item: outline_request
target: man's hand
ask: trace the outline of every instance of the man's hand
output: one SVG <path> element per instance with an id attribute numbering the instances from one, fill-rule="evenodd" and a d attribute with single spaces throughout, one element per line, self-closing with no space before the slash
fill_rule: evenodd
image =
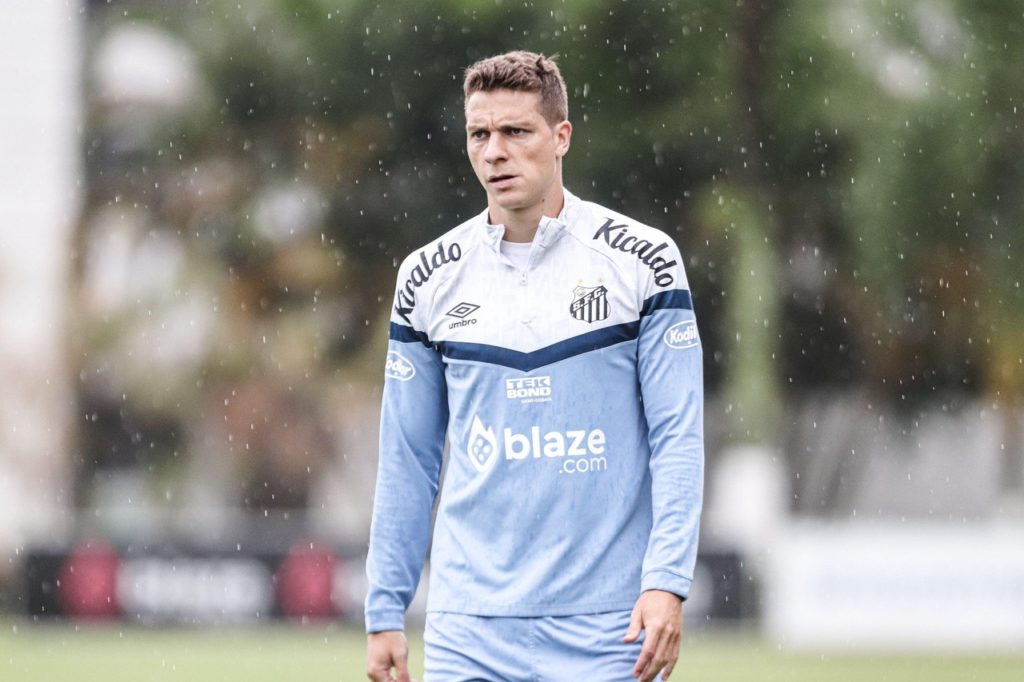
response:
<path id="1" fill-rule="evenodd" d="M 639 637 L 641 630 L 646 630 L 645 640 L 632 674 L 642 682 L 651 682 L 660 671 L 664 680 L 668 679 L 678 659 L 682 625 L 682 599 L 673 593 L 657 590 L 650 590 L 642 593 L 632 612 L 630 624 L 624 639 L 625 642 L 633 642 Z"/>
<path id="2" fill-rule="evenodd" d="M 367 677 L 374 682 L 414 682 L 409 676 L 407 663 L 408 655 L 407 642 L 403 632 L 397 629 L 368 634 Z M 392 675 L 392 667 L 396 671 Z"/>

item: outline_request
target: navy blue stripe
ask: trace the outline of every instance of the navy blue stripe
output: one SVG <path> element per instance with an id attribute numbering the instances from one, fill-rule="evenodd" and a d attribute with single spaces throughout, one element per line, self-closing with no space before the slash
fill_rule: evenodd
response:
<path id="1" fill-rule="evenodd" d="M 679 289 L 661 292 L 652 296 L 645 300 L 640 313 L 641 318 L 652 313 L 657 310 L 664 309 L 684 309 L 693 310 L 693 305 L 691 295 L 688 290 Z"/>
<path id="2" fill-rule="evenodd" d="M 445 356 L 453 359 L 483 362 L 507 367 L 523 371 L 529 371 L 585 353 L 609 347 L 627 341 L 636 339 L 639 331 L 639 323 L 635 321 L 603 328 L 582 334 L 534 351 L 526 353 L 490 345 L 460 342 L 442 342 L 438 345 Z"/>
<path id="3" fill-rule="evenodd" d="M 556 343 L 532 352 L 522 352 L 491 345 L 449 341 L 440 342 L 436 346 L 445 356 L 452 359 L 483 362 L 516 369 L 522 371 L 529 371 L 585 353 L 604 348 L 637 338 L 639 331 L 639 320 L 591 331 Z M 640 318 L 662 309 L 693 309 L 690 291 L 678 289 L 658 293 L 645 300 L 640 313 Z M 391 322 L 388 338 L 403 343 L 419 342 L 429 347 L 434 346 L 427 335 L 410 327 Z"/>
<path id="4" fill-rule="evenodd" d="M 391 322 L 389 330 L 389 339 L 403 343 L 419 342 L 429 347 L 432 345 L 427 335 L 410 327 Z"/>

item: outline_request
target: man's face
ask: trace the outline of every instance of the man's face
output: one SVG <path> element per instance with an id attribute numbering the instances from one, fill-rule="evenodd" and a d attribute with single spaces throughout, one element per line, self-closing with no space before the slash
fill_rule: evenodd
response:
<path id="1" fill-rule="evenodd" d="M 473 169 L 488 195 L 489 203 L 510 211 L 529 209 L 541 204 L 556 186 L 561 189 L 560 160 L 568 150 L 571 127 L 567 120 L 551 126 L 540 112 L 540 93 L 501 89 L 492 91 L 473 93 L 466 102 L 467 136 L 467 150 Z"/>

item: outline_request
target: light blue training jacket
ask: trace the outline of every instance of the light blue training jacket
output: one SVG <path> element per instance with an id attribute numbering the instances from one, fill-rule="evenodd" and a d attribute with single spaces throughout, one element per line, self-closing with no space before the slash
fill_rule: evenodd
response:
<path id="1" fill-rule="evenodd" d="M 668 235 L 566 192 L 562 214 L 541 220 L 524 271 L 499 252 L 504 226 L 489 224 L 486 211 L 411 254 L 400 267 L 391 322 L 381 419 L 379 460 L 367 570 L 369 586 L 365 613 L 367 632 L 402 629 L 431 542 L 431 566 L 427 610 L 488 616 L 563 616 L 631 609 L 642 590 L 659 589 L 687 597 L 696 556 L 703 483 L 703 408 L 702 353 L 682 258 Z M 439 488 L 441 493 L 430 543 L 432 513 Z M 449 442 L 448 462 L 442 462 L 446 434 Z"/>

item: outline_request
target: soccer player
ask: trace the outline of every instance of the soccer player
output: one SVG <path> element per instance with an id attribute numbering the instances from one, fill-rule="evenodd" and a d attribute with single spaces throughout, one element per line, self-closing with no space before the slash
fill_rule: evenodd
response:
<path id="1" fill-rule="evenodd" d="M 367 570 L 368 677 L 377 682 L 408 679 L 404 615 L 416 589 L 428 547 L 435 499 L 441 489 L 433 532 L 425 641 L 426 681 L 583 680 L 590 682 L 668 677 L 678 660 L 683 604 L 690 587 L 697 546 L 703 479 L 702 354 L 682 257 L 666 234 L 571 194 L 562 185 L 562 164 L 571 140 L 565 83 L 554 61 L 541 55 L 519 51 L 484 59 L 466 70 L 464 85 L 468 157 L 487 196 L 487 209 L 407 257 L 399 269 L 385 373 L 378 471 Z M 450 452 L 441 467 L 446 433 Z"/>

